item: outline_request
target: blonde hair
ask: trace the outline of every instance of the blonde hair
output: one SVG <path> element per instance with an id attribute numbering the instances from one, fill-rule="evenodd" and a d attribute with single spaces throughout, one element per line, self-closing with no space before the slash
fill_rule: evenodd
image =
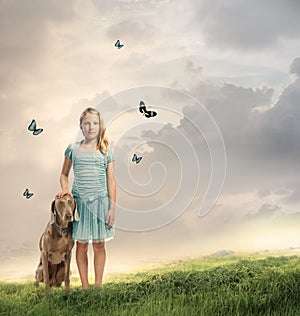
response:
<path id="1" fill-rule="evenodd" d="M 105 134 L 106 130 L 103 119 L 100 113 L 97 109 L 91 107 L 87 107 L 82 113 L 79 120 L 80 122 L 80 127 L 82 123 L 84 117 L 87 113 L 94 114 L 98 115 L 100 131 L 98 136 L 97 149 L 106 154 L 108 153 L 109 146 L 109 142 Z"/>

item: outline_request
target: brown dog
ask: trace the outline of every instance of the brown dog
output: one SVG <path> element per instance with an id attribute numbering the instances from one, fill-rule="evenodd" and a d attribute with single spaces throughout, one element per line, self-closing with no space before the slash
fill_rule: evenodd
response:
<path id="1" fill-rule="evenodd" d="M 40 281 L 45 283 L 46 294 L 48 294 L 51 286 L 60 286 L 63 281 L 65 282 L 65 289 L 68 290 L 70 283 L 70 270 L 71 252 L 75 242 L 72 239 L 72 224 L 73 218 L 78 221 L 78 217 L 76 207 L 76 201 L 69 195 L 67 194 L 60 198 L 55 198 L 51 206 L 51 219 L 40 239 L 39 246 L 41 253 L 41 257 L 35 276 L 36 281 L 35 284 L 38 285 Z"/>

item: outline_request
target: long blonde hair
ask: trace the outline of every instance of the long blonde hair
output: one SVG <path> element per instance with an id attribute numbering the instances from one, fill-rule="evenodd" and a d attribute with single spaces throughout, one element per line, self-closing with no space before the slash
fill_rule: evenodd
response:
<path id="1" fill-rule="evenodd" d="M 80 126 L 81 126 L 84 116 L 88 113 L 94 114 L 98 115 L 100 128 L 100 131 L 98 136 L 97 149 L 106 154 L 108 153 L 109 146 L 109 142 L 108 139 L 105 134 L 106 130 L 103 119 L 100 113 L 97 109 L 91 107 L 87 107 L 82 113 L 79 120 L 80 122 Z"/>

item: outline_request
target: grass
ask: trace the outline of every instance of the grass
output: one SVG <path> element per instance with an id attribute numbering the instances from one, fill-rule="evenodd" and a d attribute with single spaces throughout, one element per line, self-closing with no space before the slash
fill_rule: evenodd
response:
<path id="1" fill-rule="evenodd" d="M 36 289 L 31 281 L 21 284 L 0 282 L 0 315 L 100 315 L 104 314 L 121 316 L 138 315 L 176 315 L 180 316 L 205 315 L 300 315 L 300 256 L 277 256 L 261 257 L 260 255 L 242 256 L 231 255 L 223 257 L 208 257 L 195 260 L 173 263 L 163 267 L 135 273 L 115 276 L 105 283 L 102 289 L 93 288 L 84 292 L 76 283 L 75 279 L 71 280 L 71 290 L 66 294 L 62 288 L 52 288 L 50 297 L 45 297 L 43 285 Z"/>

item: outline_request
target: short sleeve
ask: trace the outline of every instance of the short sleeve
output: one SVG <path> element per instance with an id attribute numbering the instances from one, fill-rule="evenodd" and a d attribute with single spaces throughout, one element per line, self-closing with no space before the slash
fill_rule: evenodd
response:
<path id="1" fill-rule="evenodd" d="M 69 144 L 66 149 L 64 154 L 66 158 L 70 159 L 71 160 L 72 160 L 73 148 L 72 144 Z"/>
<path id="2" fill-rule="evenodd" d="M 110 147 L 108 152 L 107 155 L 107 163 L 109 163 L 115 160 L 113 151 L 111 147 Z"/>

